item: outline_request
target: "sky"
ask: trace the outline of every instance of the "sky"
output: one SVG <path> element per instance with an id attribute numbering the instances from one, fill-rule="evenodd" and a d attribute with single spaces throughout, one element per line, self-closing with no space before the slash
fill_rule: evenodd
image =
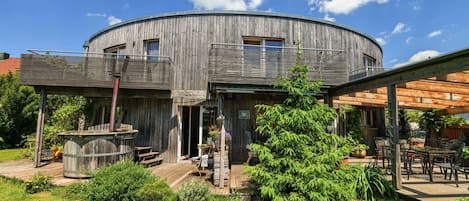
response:
<path id="1" fill-rule="evenodd" d="M 364 33 L 374 38 L 381 44 L 383 51 L 383 67 L 394 67 L 462 49 L 469 47 L 469 1 L 465 0 L 319 0 L 141 0 L 137 1 L 125 0 L 2 0 L 0 4 L 0 52 L 8 52 L 13 57 L 19 57 L 21 53 L 27 53 L 28 49 L 62 50 L 83 52 L 82 44 L 92 35 L 108 26 L 123 21 L 145 16 L 181 11 L 200 10 L 248 10 L 292 14 L 327 20 L 349 27 Z"/>

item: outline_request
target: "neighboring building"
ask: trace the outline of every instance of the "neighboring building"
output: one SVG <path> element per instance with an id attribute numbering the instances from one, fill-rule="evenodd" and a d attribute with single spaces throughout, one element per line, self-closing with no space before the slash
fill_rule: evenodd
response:
<path id="1" fill-rule="evenodd" d="M 0 53 L 0 75 L 7 74 L 8 72 L 12 72 L 13 73 L 17 71 L 18 68 L 19 70 L 21 58 L 9 58 L 9 55 L 6 53 Z"/>
<path id="2" fill-rule="evenodd" d="M 94 124 L 108 122 L 108 116 L 112 84 L 109 72 L 124 65 L 124 54 L 130 58 L 126 69 L 122 69 L 122 81 L 119 101 L 120 117 L 123 123 L 130 124 L 140 131 L 136 141 L 137 146 L 150 146 L 161 152 L 166 162 L 176 162 L 184 155 L 193 156 L 199 154 L 197 144 L 204 142 L 208 132 L 208 126 L 214 123 L 218 112 L 225 114 L 226 128 L 232 134 L 231 159 L 235 162 L 244 162 L 248 155 L 245 146 L 251 135 L 254 141 L 260 138 L 255 132 L 255 104 L 278 102 L 286 96 L 285 92 L 270 85 L 280 77 L 288 75 L 288 68 L 296 63 L 296 48 L 295 41 L 300 41 L 303 54 L 302 62 L 310 67 L 310 78 L 324 81 L 324 94 L 329 87 L 381 70 L 382 60 L 382 49 L 374 39 L 358 31 L 330 22 L 298 16 L 258 12 L 216 11 L 196 11 L 145 17 L 127 21 L 106 28 L 96 33 L 84 43 L 84 54 L 72 56 L 51 56 L 52 52 L 45 54 L 34 54 L 22 55 L 21 83 L 35 86 L 49 93 L 82 95 L 93 98 L 94 115 L 87 120 Z"/>

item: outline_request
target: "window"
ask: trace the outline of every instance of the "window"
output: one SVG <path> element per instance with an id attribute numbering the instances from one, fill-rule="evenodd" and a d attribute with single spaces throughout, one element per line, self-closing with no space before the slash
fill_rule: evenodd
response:
<path id="1" fill-rule="evenodd" d="M 365 68 L 375 68 L 376 66 L 376 59 L 372 57 L 365 54 L 364 53 L 363 59 L 363 63 Z"/>
<path id="2" fill-rule="evenodd" d="M 119 67 L 120 61 L 124 59 L 125 48 L 125 44 L 121 44 L 123 45 L 119 45 L 104 49 L 105 57 L 105 72 L 109 72 L 110 71 L 116 73 L 116 72 L 120 71 L 118 65 Z"/>
<path id="3" fill-rule="evenodd" d="M 123 57 L 125 50 L 125 44 L 121 44 L 123 45 L 119 45 L 108 48 L 104 50 L 104 53 L 106 53 L 106 57 L 113 58 L 119 58 Z"/>
<path id="4" fill-rule="evenodd" d="M 158 61 L 159 51 L 159 40 L 148 40 L 144 42 L 145 44 L 144 49 L 145 47 L 145 53 L 147 61 Z"/>
<path id="5" fill-rule="evenodd" d="M 248 76 L 261 77 L 268 77 L 274 78 L 278 77 L 281 70 L 282 65 L 283 45 L 283 40 L 281 39 L 264 38 L 252 37 L 248 37 L 243 39 L 243 74 Z"/>

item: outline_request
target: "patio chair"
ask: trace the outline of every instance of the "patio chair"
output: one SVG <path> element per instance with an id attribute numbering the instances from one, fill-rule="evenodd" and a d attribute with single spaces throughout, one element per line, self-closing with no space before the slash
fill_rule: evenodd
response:
<path id="1" fill-rule="evenodd" d="M 385 159 L 387 162 L 389 168 L 389 163 L 391 151 L 389 145 L 390 147 L 389 139 L 385 138 L 375 138 L 376 151 L 377 155 L 376 156 L 376 160 L 382 159 L 382 166 L 383 168 L 387 168 L 385 165 Z"/>
<path id="2" fill-rule="evenodd" d="M 456 152 L 453 158 L 449 158 L 444 160 L 447 162 L 440 162 L 434 163 L 434 166 L 440 167 L 444 172 L 445 178 L 446 180 L 447 176 L 448 168 L 450 171 L 449 180 L 451 180 L 453 174 L 454 176 L 455 182 L 457 187 L 459 187 L 458 182 L 458 171 L 463 171 L 466 175 L 466 179 L 467 177 L 466 170 L 469 170 L 469 167 L 465 167 L 463 163 L 463 155 L 462 151 L 465 145 L 464 142 L 459 141 L 456 141 L 448 143 L 447 148 L 448 149 L 457 151 Z"/>

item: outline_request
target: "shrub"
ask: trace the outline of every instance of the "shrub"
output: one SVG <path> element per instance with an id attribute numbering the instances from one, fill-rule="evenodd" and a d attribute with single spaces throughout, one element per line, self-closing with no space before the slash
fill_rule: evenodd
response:
<path id="1" fill-rule="evenodd" d="M 177 195 L 173 192 L 165 180 L 157 179 L 156 181 L 149 183 L 145 184 L 142 188 L 139 189 L 136 195 L 138 197 L 136 197 L 138 201 L 176 201 L 177 199 Z"/>
<path id="2" fill-rule="evenodd" d="M 356 191 L 359 199 L 364 200 L 382 200 L 380 199 L 389 200 L 398 200 L 398 196 L 395 190 L 389 181 L 387 181 L 379 167 L 372 166 L 368 166 L 357 173 L 357 177 L 356 184 L 357 184 Z"/>
<path id="3" fill-rule="evenodd" d="M 201 201 L 207 201 L 209 197 L 209 189 L 207 185 L 201 182 L 197 181 L 192 181 L 190 182 L 184 183 L 181 187 L 178 192 L 178 196 L 180 201 L 196 201 L 194 200 Z"/>
<path id="4" fill-rule="evenodd" d="M 85 183 L 74 183 L 66 187 L 65 188 L 65 198 L 68 198 L 72 200 L 83 200 L 87 197 L 85 196 L 87 193 L 87 184 Z"/>
<path id="5" fill-rule="evenodd" d="M 225 195 L 210 195 L 209 197 L 209 201 L 241 201 L 241 198 L 239 196 L 235 195 L 223 196 Z"/>
<path id="6" fill-rule="evenodd" d="M 25 190 L 26 192 L 31 194 L 35 193 L 49 190 L 52 186 L 52 185 L 50 182 L 51 177 L 49 176 L 44 175 L 40 173 L 36 173 L 31 180 L 27 181 L 26 180 Z"/>
<path id="7" fill-rule="evenodd" d="M 135 200 L 137 192 L 141 187 L 148 183 L 154 182 L 156 178 L 151 173 L 142 166 L 129 161 L 122 161 L 117 163 L 100 169 L 94 173 L 92 178 L 90 179 L 86 188 L 86 194 L 84 200 L 118 200 L 122 201 Z"/>

